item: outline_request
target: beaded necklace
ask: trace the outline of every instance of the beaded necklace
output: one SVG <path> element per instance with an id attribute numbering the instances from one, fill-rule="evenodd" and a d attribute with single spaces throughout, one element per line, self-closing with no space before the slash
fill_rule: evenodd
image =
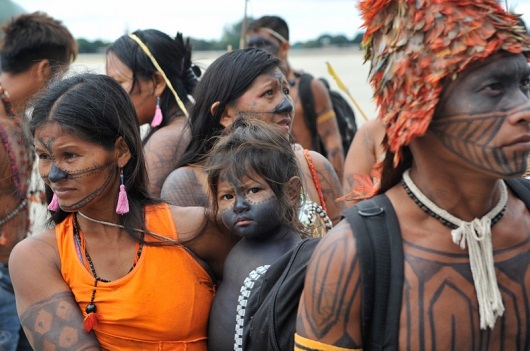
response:
<path id="1" fill-rule="evenodd" d="M 321 205 L 319 205 L 309 199 L 305 198 L 304 194 L 302 194 L 302 213 L 299 217 L 304 225 L 312 230 L 312 236 L 321 236 L 333 227 L 332 221 L 327 214 L 327 210 L 322 190 L 314 164 L 310 155 L 309 150 L 305 149 L 303 151 L 309 168 Z M 315 230 L 314 226 L 318 217 L 320 219 L 325 227 L 324 231 L 319 229 Z"/>
<path id="2" fill-rule="evenodd" d="M 108 283 L 111 282 L 98 276 L 92 261 L 91 257 L 88 252 L 86 247 L 86 243 L 83 235 L 79 228 L 76 214 L 74 214 L 74 220 L 73 224 L 74 234 L 74 240 L 76 244 L 76 251 L 82 255 L 86 260 L 81 259 L 85 267 L 90 270 L 91 273 L 94 278 L 94 286 L 91 295 L 90 303 L 85 308 L 86 315 L 84 319 L 84 328 L 86 332 L 91 331 L 96 325 L 101 316 L 97 311 L 94 301 L 97 288 L 98 282 Z M 137 242 L 136 245 L 136 254 L 132 265 L 128 272 L 128 273 L 132 271 L 140 258 L 144 244 Z M 105 224 L 109 223 L 110 222 L 105 222 Z M 118 224 L 113 226 L 119 226 Z"/>
<path id="3" fill-rule="evenodd" d="M 405 177 L 401 180 L 401 184 L 409 197 L 426 213 L 431 216 L 440 221 L 444 225 L 452 229 L 456 229 L 460 226 L 452 222 L 455 221 L 450 218 L 453 216 L 444 210 L 441 209 L 436 212 L 429 207 L 439 208 L 433 203 L 429 203 L 428 200 L 429 206 L 428 206 L 421 201 L 417 196 L 409 187 L 406 182 Z M 491 220 L 491 226 L 495 225 L 503 216 L 506 208 L 504 205 L 499 211 Z M 417 190 L 421 193 L 421 191 Z M 445 211 L 445 215 L 443 214 Z"/>
<path id="4" fill-rule="evenodd" d="M 425 212 L 438 220 L 443 224 L 451 229 L 452 241 L 463 249 L 467 246 L 470 266 L 478 301 L 481 329 L 493 328 L 497 317 L 504 315 L 504 308 L 502 298 L 498 285 L 494 265 L 491 227 L 501 219 L 505 211 L 508 197 L 507 187 L 504 181 L 500 181 L 500 195 L 499 202 L 482 218 L 476 218 L 470 222 L 463 221 L 439 207 L 423 194 L 410 177 L 410 169 L 404 172 L 401 183 L 410 198 Z"/>

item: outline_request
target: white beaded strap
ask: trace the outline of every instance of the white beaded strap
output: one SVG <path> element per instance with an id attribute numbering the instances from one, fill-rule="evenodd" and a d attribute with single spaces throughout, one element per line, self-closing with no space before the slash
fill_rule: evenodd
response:
<path id="1" fill-rule="evenodd" d="M 500 291 L 497 282 L 494 264 L 492 243 L 491 236 L 491 220 L 504 211 L 507 202 L 508 194 L 506 185 L 504 181 L 500 181 L 500 198 L 496 206 L 480 219 L 476 218 L 470 222 L 463 221 L 437 206 L 421 192 L 410 177 L 410 170 L 406 170 L 403 175 L 403 180 L 410 191 L 422 204 L 435 214 L 447 221 L 454 224 L 457 228 L 451 231 L 452 239 L 454 243 L 459 245 L 463 249 L 468 248 L 470 264 L 478 301 L 480 317 L 480 329 L 493 328 L 497 317 L 502 316 L 504 312 L 504 308 Z"/>

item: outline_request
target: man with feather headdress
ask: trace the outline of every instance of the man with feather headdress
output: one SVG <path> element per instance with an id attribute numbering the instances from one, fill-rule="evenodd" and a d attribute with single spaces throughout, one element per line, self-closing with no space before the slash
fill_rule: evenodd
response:
<path id="1" fill-rule="evenodd" d="M 386 151 L 379 193 L 373 200 L 380 200 L 386 217 L 395 217 L 398 236 L 389 240 L 393 251 L 397 247 L 402 257 L 397 261 L 384 253 L 381 261 L 374 254 L 375 271 L 379 272 L 378 262 L 387 261 L 392 282 L 399 281 L 399 289 L 387 287 L 360 263 L 370 253 L 360 246 L 367 234 L 361 226 L 351 226 L 349 220 L 360 211 L 355 206 L 344 213 L 346 218 L 324 237 L 314 253 L 308 268 L 304 290 L 300 302 L 295 340 L 296 350 L 502 350 L 530 350 L 530 194 L 528 182 L 520 178 L 525 171 L 530 150 L 530 70 L 529 66 L 530 40 L 516 15 L 509 14 L 494 0 L 361 0 L 359 4 L 366 30 L 363 42 L 366 49 L 366 58 L 371 64 L 370 79 L 380 118 L 387 128 L 384 144 Z M 390 303 L 388 309 L 370 305 L 372 291 L 388 296 L 400 296 L 397 304 Z M 366 317 L 383 328 L 376 333 Z M 377 210 L 371 218 L 376 221 L 384 221 Z M 398 317 L 383 319 L 393 311 Z M 367 286 L 369 278 L 377 283 Z"/>

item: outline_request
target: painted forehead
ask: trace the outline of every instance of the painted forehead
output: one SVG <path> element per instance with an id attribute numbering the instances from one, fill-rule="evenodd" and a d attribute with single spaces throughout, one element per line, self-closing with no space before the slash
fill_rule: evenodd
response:
<path id="1" fill-rule="evenodd" d="M 446 81 L 443 88 L 439 105 L 445 102 L 447 95 L 457 86 L 461 84 L 479 84 L 484 81 L 492 78 L 501 79 L 505 78 L 510 79 L 517 79 L 524 78 L 530 75 L 530 66 L 528 62 L 528 58 L 521 54 L 512 54 L 503 52 L 495 54 L 484 60 L 475 62 L 463 71 L 457 75 L 455 79 Z"/>
<path id="2" fill-rule="evenodd" d="M 280 69 L 280 68 L 275 66 L 257 76 L 256 78 L 251 86 L 258 83 L 262 83 L 271 79 L 273 79 L 281 84 L 286 83 L 287 83 L 287 81 L 284 75 Z"/>

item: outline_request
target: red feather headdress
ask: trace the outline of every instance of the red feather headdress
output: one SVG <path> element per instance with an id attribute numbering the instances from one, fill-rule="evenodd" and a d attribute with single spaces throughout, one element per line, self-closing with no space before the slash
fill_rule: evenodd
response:
<path id="1" fill-rule="evenodd" d="M 425 133 L 431 121 L 443 87 L 443 80 L 448 77 L 454 80 L 458 73 L 464 70 L 472 63 L 486 58 L 499 51 L 530 54 L 530 39 L 519 22 L 519 16 L 507 13 L 495 0 L 360 0 L 359 5 L 366 30 L 362 44 L 366 49 L 366 59 L 371 61 L 369 80 L 374 89 L 374 96 L 378 110 L 378 116 L 386 124 L 387 142 L 386 147 L 395 154 L 394 167 L 399 163 L 401 156 L 401 148 L 409 144 L 412 139 Z"/>

